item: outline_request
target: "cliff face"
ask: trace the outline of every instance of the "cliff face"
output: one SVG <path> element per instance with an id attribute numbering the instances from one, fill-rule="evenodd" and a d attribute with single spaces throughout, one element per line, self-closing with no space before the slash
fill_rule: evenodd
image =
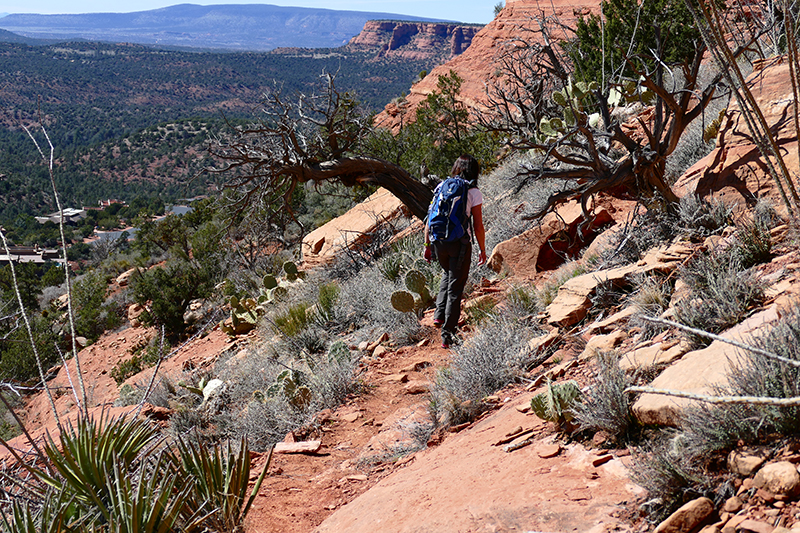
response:
<path id="1" fill-rule="evenodd" d="M 470 45 L 473 38 L 483 26 L 476 25 L 464 25 L 441 23 L 422 23 L 391 21 L 368 21 L 360 33 L 349 41 L 346 48 L 355 51 L 374 51 L 378 57 L 386 57 L 404 59 L 438 59 L 446 61 L 464 52 Z"/>
<path id="2" fill-rule="evenodd" d="M 496 18 L 474 35 L 469 46 L 463 53 L 436 67 L 422 80 L 412 87 L 402 108 L 394 104 L 387 105 L 384 111 L 376 116 L 376 124 L 382 127 L 397 128 L 403 115 L 412 114 L 416 107 L 427 95 L 435 90 L 438 77 L 446 74 L 453 69 L 463 80 L 461 96 L 464 103 L 473 108 L 481 108 L 485 98 L 487 84 L 491 84 L 495 78 L 495 72 L 498 67 L 498 56 L 502 52 L 504 44 L 518 38 L 523 34 L 524 28 L 536 28 L 541 17 L 555 17 L 563 24 L 572 25 L 580 17 L 600 10 L 600 0 L 554 0 L 543 4 L 535 0 L 507 0 L 505 7 Z"/>

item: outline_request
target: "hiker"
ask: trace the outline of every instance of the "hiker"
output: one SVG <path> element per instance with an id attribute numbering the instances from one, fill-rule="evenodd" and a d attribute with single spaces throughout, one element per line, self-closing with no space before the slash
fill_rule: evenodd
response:
<path id="1" fill-rule="evenodd" d="M 480 170 L 479 162 L 470 155 L 462 155 L 455 162 L 451 171 L 451 176 L 437 186 L 426 220 L 424 236 L 425 240 L 424 258 L 430 262 L 435 256 L 444 271 L 436 301 L 436 309 L 434 315 L 434 326 L 441 327 L 442 347 L 447 348 L 456 340 L 455 332 L 459 321 L 462 295 L 468 278 L 472 253 L 472 238 L 477 241 L 480 251 L 478 265 L 486 263 L 485 232 L 482 216 L 483 195 L 477 187 L 477 180 Z"/>

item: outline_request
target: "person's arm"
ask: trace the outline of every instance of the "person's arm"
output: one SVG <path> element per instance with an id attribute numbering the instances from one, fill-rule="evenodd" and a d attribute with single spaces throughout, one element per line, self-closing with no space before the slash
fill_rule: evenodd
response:
<path id="1" fill-rule="evenodd" d="M 482 204 L 480 204 L 472 207 L 471 212 L 473 220 L 473 227 L 476 239 L 478 243 L 480 251 L 478 265 L 485 264 L 487 260 L 485 246 L 485 230 L 482 218 Z M 427 226 L 426 228 L 426 239 L 427 237 Z"/>
<path id="2" fill-rule="evenodd" d="M 427 217 L 425 221 L 424 232 L 424 243 L 423 256 L 426 261 L 431 262 L 432 258 L 432 254 L 429 233 L 429 226 Z"/>

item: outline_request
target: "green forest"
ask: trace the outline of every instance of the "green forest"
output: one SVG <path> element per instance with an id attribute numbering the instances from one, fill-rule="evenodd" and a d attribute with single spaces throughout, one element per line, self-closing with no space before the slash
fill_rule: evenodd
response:
<path id="1" fill-rule="evenodd" d="M 112 198 L 158 197 L 165 202 L 206 192 L 212 186 L 207 179 L 190 180 L 203 166 L 208 137 L 229 129 L 227 122 L 239 123 L 251 118 L 266 93 L 277 91 L 292 98 L 312 91 L 323 73 L 335 73 L 339 89 L 354 93 L 368 111 L 380 110 L 388 101 L 406 91 L 421 70 L 432 68 L 430 61 L 403 61 L 375 60 L 372 55 L 346 52 L 342 49 L 268 53 L 223 53 L 168 51 L 136 45 L 79 42 L 36 46 L 14 43 L 0 43 L 0 67 L 4 80 L 0 110 L 0 223 L 12 226 L 17 217 L 55 210 L 47 168 L 33 143 L 20 126 L 41 120 L 55 149 L 55 180 L 65 206 L 95 205 L 99 199 Z M 47 149 L 47 140 L 38 138 L 40 145 Z"/>

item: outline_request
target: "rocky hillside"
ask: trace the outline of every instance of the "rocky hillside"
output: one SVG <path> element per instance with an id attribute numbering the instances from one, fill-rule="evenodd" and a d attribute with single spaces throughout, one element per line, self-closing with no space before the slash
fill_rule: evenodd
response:
<path id="1" fill-rule="evenodd" d="M 480 107 L 484 99 L 486 88 L 496 79 L 497 59 L 505 44 L 519 38 L 522 28 L 528 27 L 532 21 L 545 17 L 555 17 L 563 24 L 570 24 L 577 18 L 599 10 L 600 0 L 580 0 L 574 1 L 556 0 L 545 4 L 531 0 L 508 0 L 504 8 L 495 19 L 474 35 L 470 47 L 460 55 L 434 69 L 423 79 L 412 86 L 406 99 L 406 105 L 401 109 L 394 103 L 388 104 L 383 112 L 376 117 L 376 124 L 390 128 L 398 124 L 402 113 L 412 112 L 416 105 L 436 89 L 438 77 L 447 74 L 452 69 L 464 80 L 461 89 L 461 98 L 470 107 Z"/>
<path id="2" fill-rule="evenodd" d="M 473 37 L 484 26 L 438 23 L 383 21 L 374 20 L 367 22 L 361 32 L 350 40 L 345 49 L 375 53 L 377 57 L 384 57 L 402 59 L 433 59 L 439 62 L 447 61 L 461 54 L 471 45 Z"/>

